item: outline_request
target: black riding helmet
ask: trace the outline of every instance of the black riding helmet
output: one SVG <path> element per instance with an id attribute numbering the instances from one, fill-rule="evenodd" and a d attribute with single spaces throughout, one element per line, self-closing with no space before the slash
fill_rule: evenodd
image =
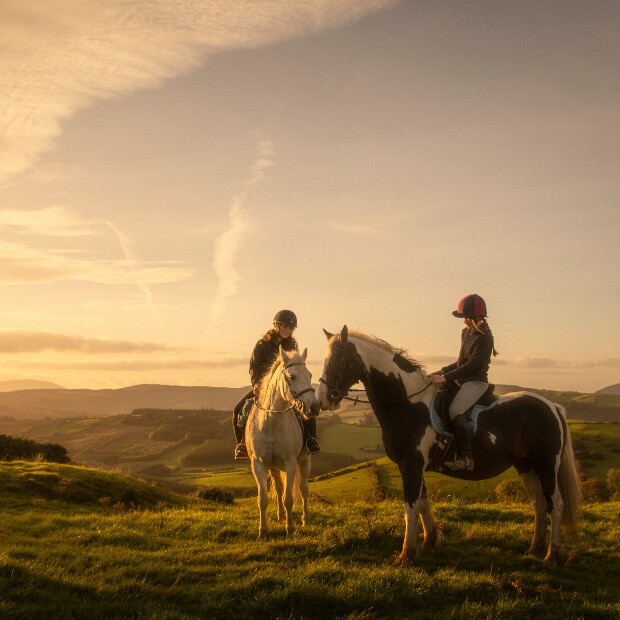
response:
<path id="1" fill-rule="evenodd" d="M 279 323 L 289 325 L 296 329 L 297 325 L 297 318 L 294 312 L 290 310 L 280 310 L 275 316 L 273 320 L 274 323 Z"/>

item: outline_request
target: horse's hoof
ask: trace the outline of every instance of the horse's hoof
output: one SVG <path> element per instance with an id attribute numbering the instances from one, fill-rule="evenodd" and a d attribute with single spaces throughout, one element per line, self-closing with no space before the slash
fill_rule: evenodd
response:
<path id="1" fill-rule="evenodd" d="M 394 565 L 398 567 L 405 568 L 414 566 L 418 562 L 419 555 L 412 551 L 403 551 L 395 558 Z"/>
<path id="2" fill-rule="evenodd" d="M 545 551 L 546 545 L 544 541 L 542 543 L 538 544 L 532 544 L 530 548 L 527 550 L 526 555 L 541 556 L 545 553 Z"/>
<path id="3" fill-rule="evenodd" d="M 421 548 L 422 551 L 429 551 L 433 552 L 438 550 L 441 546 L 441 537 L 437 534 L 424 538 Z"/>
<path id="4" fill-rule="evenodd" d="M 544 561 L 550 564 L 557 565 L 561 561 L 563 557 L 560 548 L 554 547 L 550 548 L 547 554 L 544 559 Z"/>

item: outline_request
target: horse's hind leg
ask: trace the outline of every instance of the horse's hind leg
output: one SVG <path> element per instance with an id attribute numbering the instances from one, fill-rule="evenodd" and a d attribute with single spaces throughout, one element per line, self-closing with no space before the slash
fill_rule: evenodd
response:
<path id="1" fill-rule="evenodd" d="M 441 533 L 433 516 L 427 496 L 425 484 L 423 483 L 422 497 L 419 501 L 419 509 L 424 531 L 424 539 L 422 545 L 422 550 L 429 550 L 433 551 L 439 549 L 441 542 Z"/>
<path id="2" fill-rule="evenodd" d="M 285 515 L 285 510 L 283 502 L 283 498 L 284 486 L 282 479 L 282 473 L 278 470 L 270 470 L 271 475 L 273 482 L 276 494 L 277 502 L 277 519 L 279 523 L 284 519 Z"/>
<path id="3" fill-rule="evenodd" d="M 544 561 L 554 563 L 559 561 L 561 557 L 561 521 L 563 509 L 563 500 L 559 490 L 559 486 L 557 480 L 557 472 L 554 463 L 550 462 L 546 466 L 539 469 L 536 472 L 540 481 L 542 491 L 547 507 L 547 511 L 551 516 L 551 533 L 549 547 Z"/>
<path id="4" fill-rule="evenodd" d="M 310 455 L 306 455 L 306 457 L 301 460 L 298 465 L 299 484 L 302 501 L 302 525 L 309 525 L 308 508 L 309 484 L 309 478 L 311 466 L 311 459 Z"/>
<path id="5" fill-rule="evenodd" d="M 546 502 L 539 479 L 533 471 L 529 470 L 520 472 L 521 479 L 529 495 L 535 513 L 534 524 L 534 532 L 531 546 L 527 553 L 531 554 L 542 555 L 546 547 L 546 531 L 547 529 Z"/>

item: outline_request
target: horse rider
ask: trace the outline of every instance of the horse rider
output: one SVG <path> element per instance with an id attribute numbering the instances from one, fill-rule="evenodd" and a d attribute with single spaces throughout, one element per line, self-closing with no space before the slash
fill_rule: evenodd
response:
<path id="1" fill-rule="evenodd" d="M 273 327 L 256 344 L 251 356 L 249 370 L 252 388 L 235 406 L 233 412 L 233 426 L 237 442 L 235 450 L 235 459 L 247 459 L 248 455 L 244 438 L 245 420 L 242 421 L 242 426 L 238 426 L 238 420 L 247 400 L 259 396 L 261 380 L 270 369 L 278 356 L 280 346 L 286 351 L 298 351 L 297 341 L 293 338 L 293 333 L 297 326 L 297 316 L 290 310 L 279 310 L 273 320 Z M 305 445 L 309 454 L 320 452 L 320 445 L 316 437 L 316 419 L 303 419 L 303 423 L 306 439 Z"/>
<path id="2" fill-rule="evenodd" d="M 487 314 L 486 304 L 483 298 L 476 294 L 469 294 L 458 303 L 457 310 L 452 313 L 455 317 L 464 319 L 465 327 L 462 331 L 460 353 L 457 361 L 431 374 L 429 378 L 435 384 L 455 383 L 458 389 L 449 407 L 449 416 L 453 429 L 458 455 L 454 462 L 444 462 L 444 467 L 453 471 L 474 469 L 473 454 L 465 412 L 474 405 L 489 387 L 488 374 L 491 357 L 498 354 L 494 347 L 494 339 L 490 328 L 485 318 Z"/>

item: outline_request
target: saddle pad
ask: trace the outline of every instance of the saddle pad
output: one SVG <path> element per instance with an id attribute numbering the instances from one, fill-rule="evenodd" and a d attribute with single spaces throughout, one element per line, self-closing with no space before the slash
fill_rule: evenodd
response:
<path id="1" fill-rule="evenodd" d="M 477 422 L 479 414 L 495 407 L 499 403 L 499 398 L 496 398 L 494 402 L 487 406 L 479 406 L 475 405 L 471 411 L 470 416 L 466 415 L 470 436 L 475 435 L 477 428 Z M 430 413 L 431 423 L 433 427 L 438 433 L 442 433 L 453 437 L 453 433 L 444 425 L 441 417 L 435 407 L 435 396 L 433 396 L 431 402 Z"/>
<path id="2" fill-rule="evenodd" d="M 254 398 L 248 398 L 244 404 L 242 410 L 238 416 L 237 425 L 239 428 L 243 428 L 245 424 L 247 418 L 254 402 Z"/>

